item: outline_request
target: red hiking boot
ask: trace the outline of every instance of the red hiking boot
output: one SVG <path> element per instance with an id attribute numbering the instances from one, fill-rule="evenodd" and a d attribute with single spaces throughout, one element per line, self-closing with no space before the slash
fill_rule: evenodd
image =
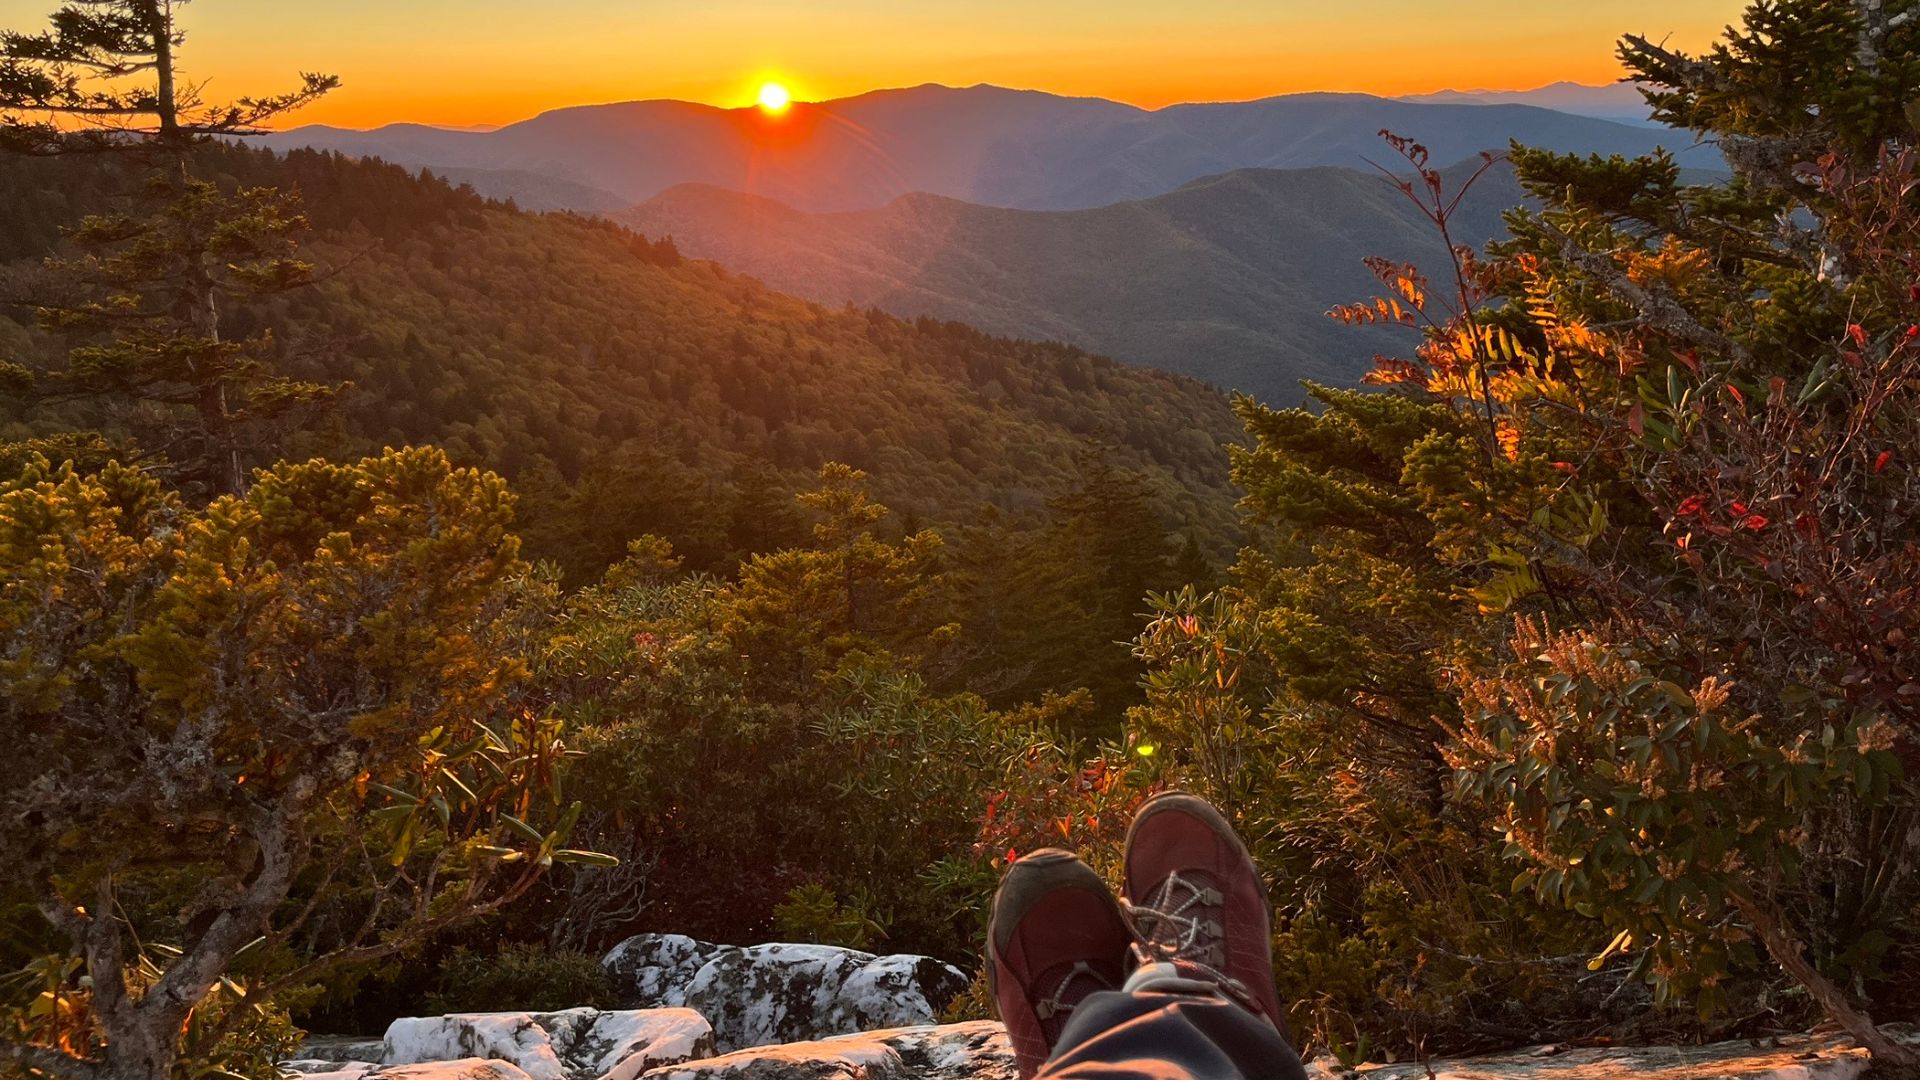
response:
<path id="1" fill-rule="evenodd" d="M 1170 791 L 1148 800 L 1137 813 L 1126 839 L 1124 902 L 1148 961 L 1171 961 L 1183 977 L 1214 983 L 1287 1036 L 1287 1025 L 1274 988 L 1272 949 L 1272 918 L 1264 884 L 1246 846 L 1223 816 L 1202 798 Z"/>
<path id="2" fill-rule="evenodd" d="M 1133 937 L 1117 902 L 1103 880 L 1070 852 L 1044 848 L 1021 858 L 1008 870 L 996 893 L 988 933 L 989 981 L 1012 1044 L 1021 1080 L 1029 1080 L 1048 1059 L 1073 1009 L 1091 993 L 1119 988 L 1123 984 Z"/>

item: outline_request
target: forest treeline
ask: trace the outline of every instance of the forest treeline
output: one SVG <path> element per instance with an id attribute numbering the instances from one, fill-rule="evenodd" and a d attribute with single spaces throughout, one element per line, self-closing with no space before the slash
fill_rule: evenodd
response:
<path id="1" fill-rule="evenodd" d="M 522 213 L 380 164 L 205 147 L 255 114 L 126 99 L 158 119 L 79 156 L 7 166 L 8 193 L 84 217 L 10 254 L 33 323 L 2 324 L 11 415 L 0 494 L 0 699 L 19 777 L 0 810 L 7 981 L 0 1061 L 28 1076 L 268 1075 L 295 1024 L 362 1029 L 403 1011 L 586 1004 L 607 993 L 593 954 L 636 929 L 922 951 L 974 966 L 987 901 L 1008 860 L 1051 844 L 1113 872 L 1130 811 L 1151 792 L 1180 785 L 1228 807 L 1271 882 L 1280 990 L 1303 1048 L 1349 1062 L 1580 1038 L 1695 1040 L 1836 1024 L 1890 1066 L 1914 1062 L 1881 1025 L 1915 1017 L 1920 605 L 1920 2 L 1766 0 L 1703 57 L 1629 36 L 1620 51 L 1663 121 L 1718 138 L 1735 178 L 1696 187 L 1668 159 L 1574 158 L 1513 146 L 1506 157 L 1536 205 L 1509 214 L 1508 240 L 1428 268 L 1372 261 L 1382 291 L 1332 314 L 1405 329 L 1409 348 L 1357 387 L 1311 387 L 1303 409 L 1237 400 L 1234 439 L 1205 388 L 1062 349 L 795 301 L 601 222 Z M 74 24 L 9 55 L 33 72 L 67 51 L 161 52 L 138 20 Z M 1414 201 L 1444 236 L 1459 192 L 1414 140 L 1389 135 Z M 98 106 L 53 76 L 26 84 L 41 105 Z M 0 128 L 15 150 L 65 146 L 67 129 Z"/>

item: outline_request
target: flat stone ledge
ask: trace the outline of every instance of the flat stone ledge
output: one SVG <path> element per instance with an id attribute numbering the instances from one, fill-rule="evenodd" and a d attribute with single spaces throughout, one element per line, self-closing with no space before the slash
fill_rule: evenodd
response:
<path id="1" fill-rule="evenodd" d="M 1868 1053 L 1840 1037 L 1786 1036 L 1762 1041 L 1746 1040 L 1682 1047 L 1611 1047 L 1591 1048 L 1539 1046 L 1506 1053 L 1426 1062 L 1365 1065 L 1353 1070 L 1338 1067 L 1326 1058 L 1316 1058 L 1307 1068 L 1314 1080 L 1481 1080 L 1856 1080 L 1869 1070 Z"/>

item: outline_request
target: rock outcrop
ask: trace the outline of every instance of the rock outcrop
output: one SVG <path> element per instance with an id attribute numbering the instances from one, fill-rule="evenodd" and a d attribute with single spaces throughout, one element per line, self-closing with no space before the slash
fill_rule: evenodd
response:
<path id="1" fill-rule="evenodd" d="M 860 1033 L 807 1042 L 751 1048 L 705 1060 L 652 1070 L 642 1080 L 1012 1080 L 1018 1074 L 1004 1029 L 999 1023 L 985 1021 L 941 1026 L 921 1026 Z"/>
<path id="2" fill-rule="evenodd" d="M 683 1007 L 696 1010 L 712 1022 L 717 1048 L 725 1052 L 767 1045 L 815 1041 L 849 1033 L 931 1024 L 948 1001 L 967 987 L 968 977 L 956 968 L 925 956 L 883 956 L 830 946 L 777 944 L 743 947 L 707 944 L 681 935 L 648 935 L 632 937 L 607 953 L 602 963 L 633 1005 L 640 1008 Z"/>
<path id="3" fill-rule="evenodd" d="M 1309 1075 L 1317 1080 L 1559 1080 L 1576 1077 L 1580 1080 L 1857 1080 L 1868 1071 L 1866 1052 L 1841 1039 L 1796 1036 L 1760 1041 L 1738 1041 L 1686 1047 L 1639 1047 L 1571 1048 L 1547 1046 L 1466 1059 L 1365 1066 L 1354 1072 L 1329 1068 L 1330 1060 L 1322 1059 L 1309 1063 Z"/>
<path id="4" fill-rule="evenodd" d="M 810 945 L 719 946 L 676 935 L 642 935 L 610 950 L 602 962 L 628 997 L 650 1007 L 620 1012 L 581 1008 L 552 1012 L 473 1013 L 396 1020 L 383 1039 L 317 1038 L 282 1069 L 305 1080 L 1015 1080 L 1016 1068 L 1003 1026 L 995 1022 L 932 1024 L 938 1009 L 967 984 L 959 970 L 921 956 L 888 956 Z M 1345 1068 L 1324 1056 L 1307 1063 L 1315 1080 L 1860 1080 L 1870 1064 L 1866 1052 L 1837 1037 L 1805 1035 L 1687 1047 L 1532 1048 L 1469 1058 Z M 1920 1047 L 1920 1033 L 1895 1026 L 1892 1035 Z"/>
<path id="5" fill-rule="evenodd" d="M 282 1070 L 302 1076 L 303 1080 L 531 1080 L 524 1071 L 507 1062 L 477 1058 L 461 1059 L 399 1065 L 381 1065 L 365 1062 L 346 1062 L 317 1059 L 303 1059 L 281 1063 Z"/>
<path id="6" fill-rule="evenodd" d="M 379 1059 L 383 1066 L 478 1058 L 510 1063 L 532 1080 L 633 1080 L 649 1069 L 712 1056 L 715 1051 L 712 1028 L 697 1011 L 681 1008 L 605 1012 L 588 1007 L 549 1013 L 476 1013 L 397 1019 L 388 1027 Z"/>
<path id="7" fill-rule="evenodd" d="M 1594 1048 L 1539 1047 L 1471 1058 L 1342 1068 L 1326 1057 L 1309 1062 L 1308 1074 L 1316 1080 L 1738 1080 L 1861 1080 L 1868 1068 L 1865 1052 L 1838 1038 L 1794 1036 L 1760 1042 L 1740 1041 L 1690 1047 Z M 915 1026 L 749 1049 L 635 1070 L 638 1058 L 629 1057 L 605 1074 L 618 1080 L 1013 1080 L 1016 1072 L 1003 1027 L 991 1021 L 941 1026 Z M 535 1080 L 531 1073 L 512 1062 L 468 1059 L 407 1065 L 303 1061 L 285 1063 L 287 1071 L 307 1074 L 301 1080 Z"/>
<path id="8" fill-rule="evenodd" d="M 377 1037 L 371 1038 L 332 1036 L 309 1036 L 300 1048 L 303 1060 L 325 1062 L 351 1062 L 366 1063 L 379 1061 L 383 1048 L 383 1040 Z"/>

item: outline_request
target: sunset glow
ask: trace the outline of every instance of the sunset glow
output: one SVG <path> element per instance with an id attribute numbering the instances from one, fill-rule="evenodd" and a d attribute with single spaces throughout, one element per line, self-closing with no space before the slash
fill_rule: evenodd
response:
<path id="1" fill-rule="evenodd" d="M 775 82 L 766 82 L 759 89 L 756 100 L 761 110 L 770 115 L 778 115 L 787 111 L 791 104 L 792 99 L 789 90 L 782 84 Z"/>
<path id="2" fill-rule="evenodd" d="M 1196 0 L 1175 10 L 1147 0 L 929 0 L 913 3 L 855 0 L 825 6 L 793 0 L 724 0 L 680 6 L 580 0 L 539 10 L 505 0 L 469 0 L 451 20 L 448 6 L 349 0 L 200 0 L 183 9 L 192 77 L 215 93 L 270 93 L 294 70 L 338 73 L 343 89 L 287 121 L 367 127 L 398 121 L 451 125 L 505 124 L 557 107 L 666 97 L 732 108 L 756 105 L 760 85 L 775 78 L 798 99 L 824 101 L 889 87 L 986 84 L 1104 97 L 1152 108 L 1183 101 L 1238 100 L 1311 90 L 1404 94 L 1451 88 L 1524 89 L 1563 79 L 1597 84 L 1620 76 L 1613 45 L 1622 32 L 1641 32 L 1686 48 L 1706 47 L 1743 6 L 1742 0 L 1621 0 L 1597 6 L 1512 0 L 1381 0 L 1359 18 L 1351 8 L 1296 0 Z M 50 0 L 0 0 L 0 27 L 33 26 L 51 9 Z"/>

